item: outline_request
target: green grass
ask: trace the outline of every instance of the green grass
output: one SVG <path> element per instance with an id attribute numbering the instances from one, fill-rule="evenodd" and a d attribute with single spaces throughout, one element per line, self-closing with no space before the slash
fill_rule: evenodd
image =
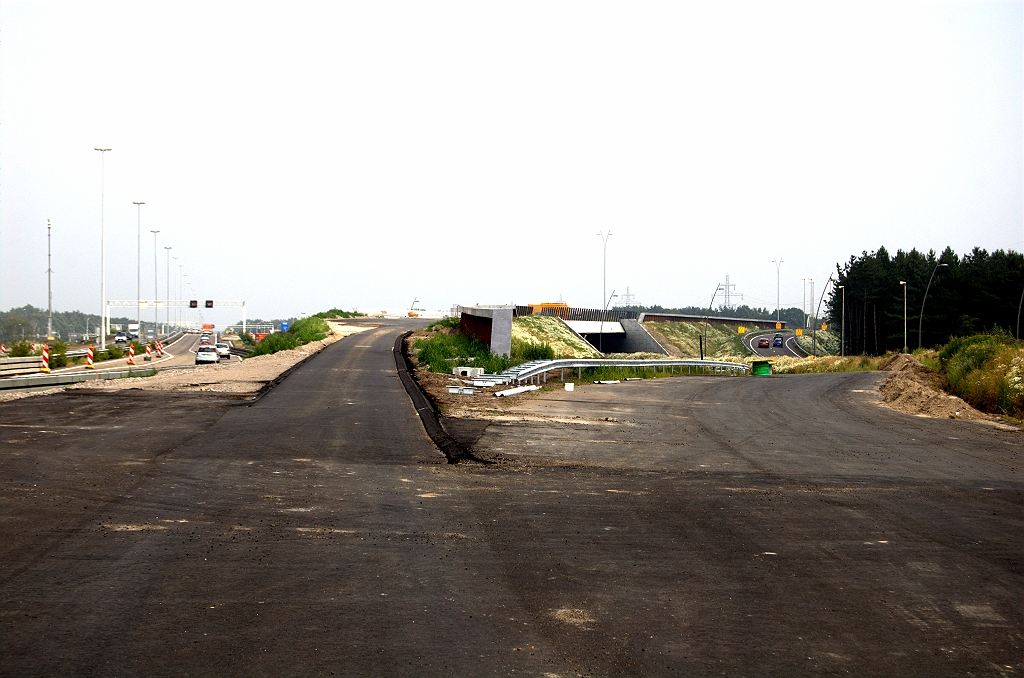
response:
<path id="1" fill-rule="evenodd" d="M 707 341 L 705 352 L 705 358 L 726 360 L 738 358 L 750 354 L 743 346 L 742 337 L 735 327 L 714 323 L 710 319 L 706 329 Z M 652 327 L 660 333 L 686 356 L 696 358 L 700 356 L 700 339 L 704 336 L 705 327 L 703 322 L 649 322 L 642 325 Z"/>
<path id="2" fill-rule="evenodd" d="M 962 398 L 978 410 L 995 414 L 1003 414 L 1017 418 L 1024 418 L 1024 343 L 1015 340 L 1007 334 L 995 333 L 955 338 L 940 351 L 938 358 L 941 371 L 945 379 L 946 390 Z"/>
<path id="3" fill-rule="evenodd" d="M 292 349 L 311 342 L 324 339 L 330 332 L 330 328 L 321 316 L 317 314 L 292 323 L 287 332 L 276 332 L 267 336 L 253 347 L 250 357 L 261 355 L 269 355 L 279 351 Z"/>
<path id="4" fill-rule="evenodd" d="M 325 319 L 366 317 L 366 314 L 355 312 L 343 311 L 334 307 L 333 309 L 315 314 L 310 317 L 314 318 Z"/>

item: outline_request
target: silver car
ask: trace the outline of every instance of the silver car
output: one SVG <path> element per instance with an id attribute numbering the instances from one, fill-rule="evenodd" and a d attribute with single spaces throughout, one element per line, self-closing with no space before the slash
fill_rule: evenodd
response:
<path id="1" fill-rule="evenodd" d="M 195 364 L 208 363 L 214 363 L 219 362 L 220 356 L 218 355 L 216 347 L 209 345 L 202 345 L 196 351 Z"/>
<path id="2" fill-rule="evenodd" d="M 230 358 L 230 344 L 223 342 L 219 342 L 215 344 L 219 358 Z"/>

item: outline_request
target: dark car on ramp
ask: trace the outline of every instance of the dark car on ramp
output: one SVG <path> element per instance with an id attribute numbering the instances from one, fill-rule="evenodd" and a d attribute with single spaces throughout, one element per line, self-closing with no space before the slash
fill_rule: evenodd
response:
<path id="1" fill-rule="evenodd" d="M 770 343 L 768 339 L 766 338 L 760 338 L 758 341 L 758 348 L 768 348 L 770 347 Z"/>

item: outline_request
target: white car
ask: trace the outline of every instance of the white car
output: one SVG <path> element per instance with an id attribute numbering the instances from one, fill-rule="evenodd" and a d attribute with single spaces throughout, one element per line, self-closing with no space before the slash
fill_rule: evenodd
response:
<path id="1" fill-rule="evenodd" d="M 215 344 L 217 350 L 218 356 L 223 358 L 225 357 L 230 359 L 231 354 L 230 351 L 230 344 L 223 342 L 219 342 Z"/>
<path id="2" fill-rule="evenodd" d="M 209 345 L 202 345 L 196 351 L 195 364 L 208 363 L 214 363 L 219 362 L 220 357 L 215 346 Z"/>

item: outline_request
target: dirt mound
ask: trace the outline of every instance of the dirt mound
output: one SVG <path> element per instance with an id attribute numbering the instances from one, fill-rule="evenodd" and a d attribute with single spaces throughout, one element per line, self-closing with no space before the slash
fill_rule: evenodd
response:
<path id="1" fill-rule="evenodd" d="M 986 415 L 976 410 L 960 398 L 943 392 L 938 386 L 936 375 L 928 370 L 907 354 L 896 354 L 879 364 L 879 370 L 892 372 L 891 376 L 879 387 L 884 403 L 889 407 L 898 411 L 922 416 L 961 419 L 987 419 Z"/>

